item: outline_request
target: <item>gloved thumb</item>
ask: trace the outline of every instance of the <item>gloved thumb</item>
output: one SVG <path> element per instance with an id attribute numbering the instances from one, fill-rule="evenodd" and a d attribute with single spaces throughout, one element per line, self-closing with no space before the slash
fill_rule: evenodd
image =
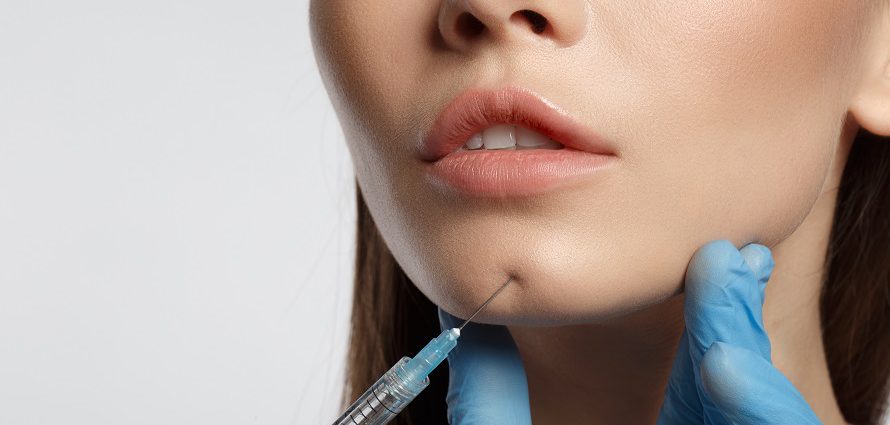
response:
<path id="1" fill-rule="evenodd" d="M 758 244 L 750 244 L 739 250 L 729 240 L 716 240 L 703 245 L 693 256 L 687 269 L 685 291 L 685 317 L 692 368 L 702 405 L 702 414 L 706 423 L 724 423 L 720 409 L 702 393 L 701 365 L 703 356 L 714 343 L 721 342 L 744 348 L 756 353 L 766 360 L 770 359 L 770 343 L 763 324 L 762 313 L 764 289 L 773 268 L 773 261 L 769 248 Z"/>
<path id="2" fill-rule="evenodd" d="M 762 355 L 747 349 L 721 342 L 714 342 L 702 358 L 701 369 L 702 385 L 708 398 L 719 410 L 729 423 L 740 425 L 769 425 L 790 424 L 813 425 L 821 423 L 803 397 L 790 381 Z"/>

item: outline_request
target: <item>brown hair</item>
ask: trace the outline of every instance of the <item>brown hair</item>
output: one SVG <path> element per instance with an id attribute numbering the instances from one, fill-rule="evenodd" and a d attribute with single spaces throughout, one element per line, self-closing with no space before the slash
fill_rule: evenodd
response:
<path id="1" fill-rule="evenodd" d="M 842 413 L 848 422 L 865 425 L 877 425 L 885 406 L 890 385 L 890 180 L 890 141 L 860 130 L 853 144 L 840 184 L 832 229 L 826 258 L 821 310 L 824 344 L 834 391 Z M 382 238 L 356 184 L 358 213 L 357 250 L 351 337 L 348 358 L 346 404 L 355 399 L 402 356 L 419 348 L 439 332 L 436 307 L 418 291 L 397 263 Z M 446 424 L 444 395 L 447 387 L 447 375 L 444 364 L 431 378 L 430 386 L 396 419 L 395 424 Z"/>
<path id="2" fill-rule="evenodd" d="M 824 345 L 835 395 L 846 420 L 856 424 L 877 424 L 886 405 L 890 383 L 890 180 L 890 141 L 860 129 L 852 147 L 840 185 L 826 260 L 827 271 L 821 298 L 821 317 Z"/>

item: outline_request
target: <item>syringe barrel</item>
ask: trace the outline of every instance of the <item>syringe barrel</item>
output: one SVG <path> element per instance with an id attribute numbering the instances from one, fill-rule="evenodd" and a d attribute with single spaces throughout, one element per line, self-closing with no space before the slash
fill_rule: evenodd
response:
<path id="1" fill-rule="evenodd" d="M 404 357 L 398 362 L 349 407 L 343 415 L 335 421 L 333 425 L 382 425 L 388 423 L 412 401 L 429 383 L 429 379 L 425 378 L 419 385 L 406 385 L 397 375 L 396 371 L 405 365 L 411 358 Z"/>

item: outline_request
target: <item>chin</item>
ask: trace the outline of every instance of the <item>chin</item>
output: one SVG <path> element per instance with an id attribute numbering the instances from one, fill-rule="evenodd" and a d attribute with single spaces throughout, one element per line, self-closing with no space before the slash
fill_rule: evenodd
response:
<path id="1" fill-rule="evenodd" d="M 590 255 L 597 250 L 578 251 L 589 253 L 583 256 L 568 254 L 572 250 L 566 249 L 555 252 L 531 248 L 520 252 L 500 252 L 492 262 L 480 262 L 477 258 L 493 258 L 485 253 L 464 251 L 466 258 L 441 264 L 427 264 L 420 273 L 407 272 L 414 283 L 431 301 L 446 311 L 460 318 L 468 317 L 512 275 L 512 281 L 473 321 L 478 323 L 526 326 L 553 326 L 602 322 L 662 303 L 681 292 L 686 267 L 695 249 L 672 251 L 674 255 L 656 255 L 650 251 L 645 258 L 638 255 Z"/>

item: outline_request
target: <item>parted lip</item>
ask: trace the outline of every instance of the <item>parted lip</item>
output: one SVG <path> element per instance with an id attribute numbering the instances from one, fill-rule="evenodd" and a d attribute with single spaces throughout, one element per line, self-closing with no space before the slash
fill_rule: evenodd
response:
<path id="1" fill-rule="evenodd" d="M 569 148 L 599 154 L 614 155 L 614 149 L 602 138 L 592 130 L 577 121 L 561 108 L 531 90 L 514 86 L 510 86 L 500 89 L 468 89 L 457 96 L 443 109 L 421 141 L 418 154 L 423 161 L 434 162 L 461 148 L 472 135 L 496 124 L 509 124 L 520 125 L 545 135 Z"/>

